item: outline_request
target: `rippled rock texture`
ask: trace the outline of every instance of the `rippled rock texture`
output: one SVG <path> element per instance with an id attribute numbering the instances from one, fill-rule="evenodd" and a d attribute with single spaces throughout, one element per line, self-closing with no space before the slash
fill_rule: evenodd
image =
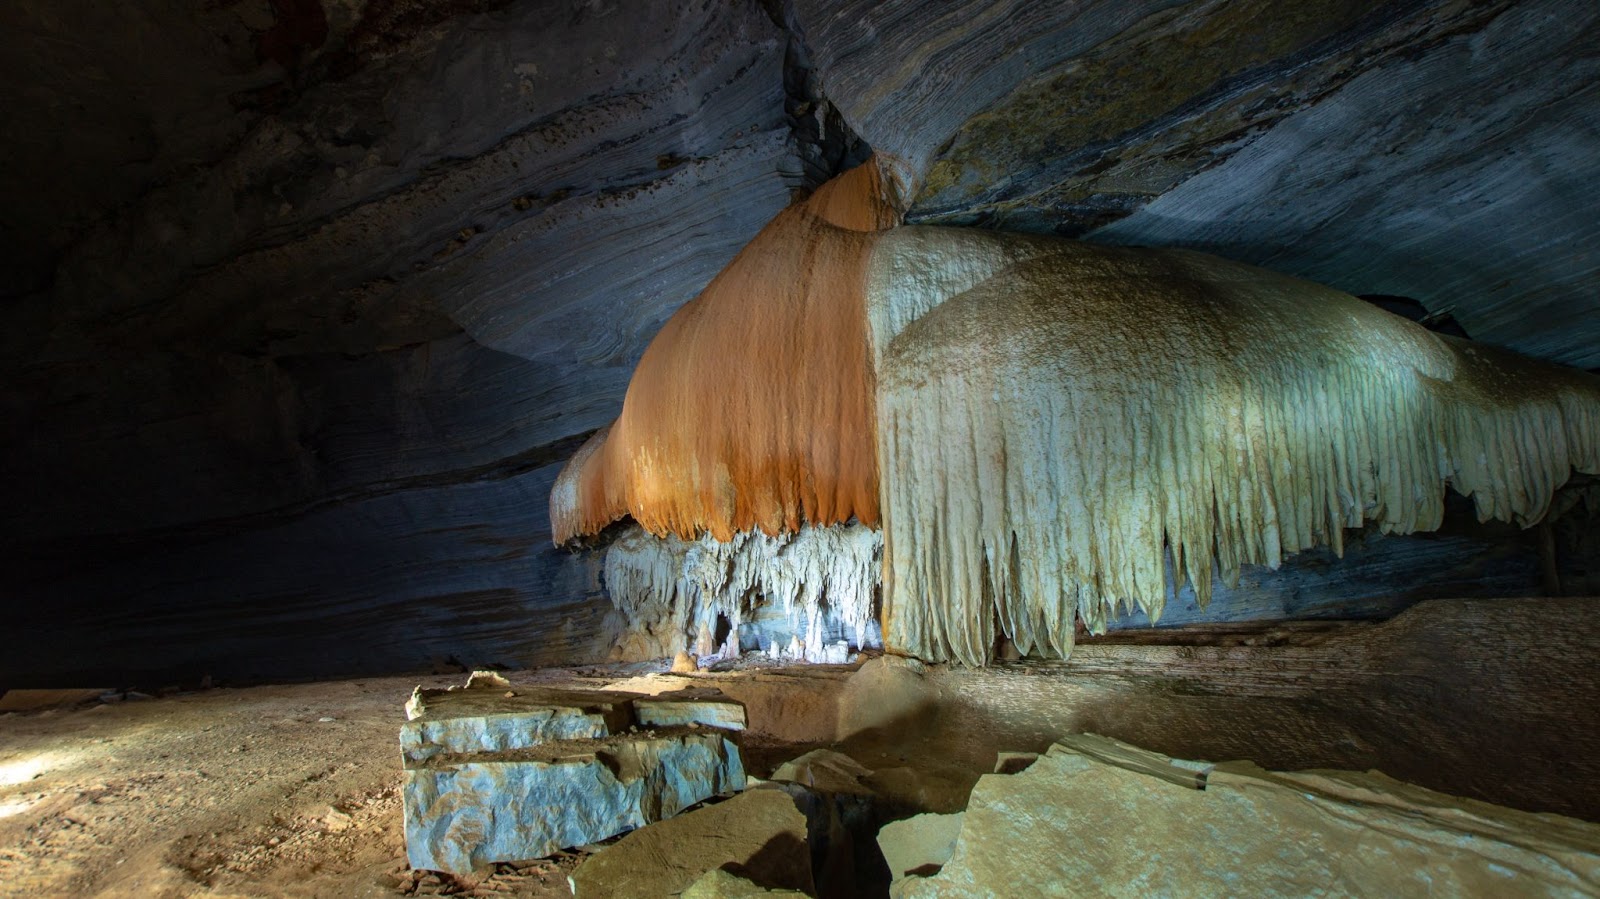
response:
<path id="1" fill-rule="evenodd" d="M 0 555 L 17 643 L 0 667 L 8 683 L 54 683 L 70 672 L 121 680 L 306 676 L 494 662 L 517 665 L 604 656 L 600 558 L 550 550 L 545 503 L 559 463 L 617 411 L 643 346 L 792 196 L 875 150 L 895 156 L 915 192 L 910 219 L 1200 248 L 1360 293 L 1406 295 L 1458 320 L 1476 338 L 1579 367 L 1597 366 L 1596 222 L 1587 187 L 1600 172 L 1599 11 L 1580 0 L 1257 3 L 787 0 L 629 4 L 519 0 L 281 0 L 199 4 L 19 0 L 0 14 L 0 100 L 10 124 L 0 142 L 0 309 Z M 1302 573 L 1240 598 L 1242 610 L 1316 606 L 1330 615 L 1388 593 L 1530 594 L 1545 588 L 1539 536 L 1470 533 L 1439 541 L 1389 540 L 1360 561 L 1290 560 Z"/>
<path id="2" fill-rule="evenodd" d="M 321 674 L 427 666 L 432 659 L 525 664 L 595 655 L 599 562 L 550 550 L 545 502 L 554 468 L 586 433 L 613 416 L 633 363 L 662 321 L 711 277 L 800 184 L 784 105 L 785 36 L 755 4 L 371 3 L 288 66 L 227 42 L 271 39 L 237 4 L 193 22 L 178 8 L 116 14 L 38 4 L 14 8 L 16 64 L 55 59 L 31 78 L 43 95 L 7 106 L 41 130 L 75 123 L 93 147 L 67 151 L 59 166 L 122 165 L 125 148 L 108 146 L 130 119 L 150 123 L 154 155 L 109 191 L 58 196 L 46 183 L 7 183 L 21 225 L 43 222 L 50 204 L 69 219 L 19 245 L 56 262 L 46 284 L 9 301 L 4 343 L 3 529 L 11 593 L 36 639 L 5 664 L 15 677 L 45 679 L 81 667 L 80 643 L 58 623 L 88 620 L 114 639 L 97 663 L 126 676 Z M 86 113 L 56 107 L 89 91 L 59 39 L 101 28 L 150 40 L 108 43 L 95 65 L 112 77 Z"/>
<path id="3" fill-rule="evenodd" d="M 1600 111 L 1597 8 L 1575 0 L 1306 3 L 1288 11 L 1267 2 L 1041 4 L 948 0 L 914 4 L 797 0 L 798 10 L 827 88 L 850 122 L 876 149 L 901 156 L 922 182 L 910 219 L 1053 232 L 1111 242 L 1198 248 L 1323 282 L 1353 293 L 1410 295 L 1435 312 L 1452 312 L 1473 336 L 1578 367 L 1599 367 L 1594 216 L 1582 186 L 1600 174 L 1594 143 Z"/>

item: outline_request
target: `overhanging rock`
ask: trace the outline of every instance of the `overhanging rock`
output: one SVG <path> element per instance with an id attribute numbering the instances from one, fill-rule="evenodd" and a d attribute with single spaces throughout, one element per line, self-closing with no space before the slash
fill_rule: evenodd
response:
<path id="1" fill-rule="evenodd" d="M 669 817 L 709 797 L 742 789 L 746 777 L 733 732 L 743 728 L 744 708 L 711 690 L 676 699 L 670 696 L 649 698 L 641 709 L 630 694 L 493 688 L 418 692 L 407 707 L 412 719 L 401 728 L 406 836 L 410 864 L 415 868 L 464 874 L 492 863 L 542 857 L 559 849 L 594 842 Z"/>

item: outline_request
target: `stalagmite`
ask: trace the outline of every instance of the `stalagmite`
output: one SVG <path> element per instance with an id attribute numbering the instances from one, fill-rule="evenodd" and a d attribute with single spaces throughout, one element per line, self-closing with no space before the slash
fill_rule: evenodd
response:
<path id="1" fill-rule="evenodd" d="M 729 608 L 721 571 L 784 596 L 822 597 L 843 589 L 855 611 L 870 580 L 822 561 L 800 573 L 754 573 L 777 557 L 752 535 L 805 534 L 804 524 L 882 526 L 883 637 L 890 646 L 930 659 L 985 664 L 1001 630 L 1023 653 L 1066 654 L 1078 619 L 1095 632 L 1120 610 L 1137 607 L 1156 619 L 1180 580 L 1189 580 L 1204 603 L 1215 575 L 1233 583 L 1243 564 L 1276 566 L 1285 555 L 1322 543 L 1342 550 L 1342 530 L 1370 522 L 1393 534 L 1438 528 L 1446 485 L 1474 498 L 1480 517 L 1535 523 L 1572 469 L 1600 472 L 1600 382 L 1592 376 L 1432 333 L 1346 294 L 1308 282 L 1189 251 L 1105 248 L 1054 238 L 918 226 L 896 228 L 888 182 L 870 162 L 776 218 L 702 294 L 670 321 L 640 362 L 618 422 L 586 445 L 557 480 L 551 511 L 558 543 L 630 515 L 663 543 L 640 535 L 612 549 L 610 591 L 621 612 L 687 630 L 708 607 Z"/>

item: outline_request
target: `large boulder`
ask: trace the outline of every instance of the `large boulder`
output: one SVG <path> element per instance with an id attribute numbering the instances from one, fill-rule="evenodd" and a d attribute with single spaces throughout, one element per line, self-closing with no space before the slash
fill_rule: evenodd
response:
<path id="1" fill-rule="evenodd" d="M 403 793 L 408 854 L 412 867 L 465 874 L 491 863 L 543 857 L 559 849 L 596 842 L 673 815 L 713 796 L 742 789 L 746 775 L 733 731 L 743 728 L 743 708 L 710 690 L 682 698 L 656 697 L 639 710 L 630 694 L 532 688 L 503 689 L 504 682 L 489 687 L 415 692 L 400 737 L 405 768 Z"/>
<path id="2" fill-rule="evenodd" d="M 812 892 L 811 852 L 807 844 L 807 819 L 788 792 L 771 788 L 758 788 L 717 804 L 635 831 L 584 862 L 571 877 L 577 899 L 643 899 L 676 894 L 693 886 L 705 895 L 748 895 L 731 891 L 741 878 L 755 890 L 774 888 Z M 732 878 L 705 880 L 705 873 L 718 870 L 728 871 Z"/>
<path id="3" fill-rule="evenodd" d="M 1295 897 L 1310 895 L 1591 896 L 1600 890 L 1600 826 L 1551 814 L 1534 814 L 1441 794 L 1370 772 L 1322 771 L 1277 774 L 1243 761 L 1210 767 L 1176 762 L 1161 771 L 1160 756 L 1105 740 L 1079 739 L 1074 747 L 1057 745 L 1021 774 L 984 776 L 974 790 L 951 858 L 935 876 L 899 881 L 894 892 L 898 897 L 1173 896 Z"/>

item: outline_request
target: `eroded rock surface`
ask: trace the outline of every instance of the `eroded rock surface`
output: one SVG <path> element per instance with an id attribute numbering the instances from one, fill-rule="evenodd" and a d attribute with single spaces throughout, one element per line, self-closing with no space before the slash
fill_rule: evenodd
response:
<path id="1" fill-rule="evenodd" d="M 491 863 L 544 857 L 559 849 L 592 843 L 671 816 L 707 798 L 743 789 L 746 778 L 741 754 L 731 732 L 744 726 L 743 709 L 714 691 L 702 690 L 680 702 L 658 696 L 637 710 L 630 694 L 515 686 L 503 682 L 457 689 L 416 691 L 407 707 L 408 720 L 401 730 L 407 851 L 414 868 L 465 874 Z M 737 728 L 705 727 L 703 722 L 720 722 Z"/>
<path id="2" fill-rule="evenodd" d="M 1079 750 L 1057 745 L 1023 774 L 984 776 L 975 788 L 952 857 L 935 876 L 902 880 L 895 889 L 899 897 L 1016 896 L 1192 896 L 1417 895 L 1437 892 L 1462 896 L 1591 894 L 1600 887 L 1600 826 L 1555 815 L 1535 815 L 1428 791 L 1372 772 L 1320 771 L 1285 774 L 1270 772 L 1244 761 L 1212 768 L 1202 787 L 1174 782 L 1192 774 L 1190 767 L 1174 766 L 1167 776 L 1157 773 L 1154 754 L 1081 737 Z M 1085 751 L 1092 742 L 1104 743 L 1100 751 Z"/>
<path id="3" fill-rule="evenodd" d="M 811 852 L 807 844 L 807 820 L 791 796 L 781 790 L 756 788 L 728 800 L 633 832 L 585 862 L 571 877 L 577 899 L 648 899 L 675 894 L 700 882 L 707 871 L 724 870 L 762 889 L 792 889 L 808 894 L 813 891 Z M 712 883 L 698 888 L 703 892 L 711 890 Z"/>

